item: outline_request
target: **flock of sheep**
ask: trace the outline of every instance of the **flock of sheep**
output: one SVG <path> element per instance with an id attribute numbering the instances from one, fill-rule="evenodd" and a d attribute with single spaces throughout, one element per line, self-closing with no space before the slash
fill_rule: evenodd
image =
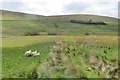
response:
<path id="1" fill-rule="evenodd" d="M 37 52 L 37 50 L 33 52 L 31 51 L 33 50 L 29 50 L 25 52 L 25 56 L 29 57 L 34 56 L 35 56 L 35 57 L 40 55 L 40 52 Z"/>

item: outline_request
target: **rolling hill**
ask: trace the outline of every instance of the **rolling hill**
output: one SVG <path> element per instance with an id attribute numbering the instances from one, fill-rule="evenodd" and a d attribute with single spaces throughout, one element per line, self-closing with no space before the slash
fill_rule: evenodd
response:
<path id="1" fill-rule="evenodd" d="M 2 22 L 2 56 L 2 68 L 0 71 L 2 71 L 2 77 L 3 79 L 10 78 L 29 79 L 46 78 L 70 78 L 87 79 L 91 78 L 91 80 L 95 77 L 96 80 L 100 78 L 100 80 L 104 78 L 113 80 L 118 78 L 119 67 L 118 66 L 118 62 L 120 62 L 118 58 L 119 45 L 118 44 L 118 36 L 116 36 L 118 33 L 118 20 L 115 18 L 103 16 L 93 15 L 78 14 L 72 15 L 47 16 L 31 14 L 17 12 L 1 10 L 0 12 L 2 15 L 0 18 Z M 33 52 L 37 52 L 41 53 L 37 56 L 34 56 Z M 32 50 L 32 52 L 30 52 L 26 56 L 26 52 L 28 52 L 28 50 Z M 99 24 L 101 23 L 106 23 L 104 24 Z"/>
<path id="2" fill-rule="evenodd" d="M 110 17 L 101 16 L 95 15 L 75 14 L 77 15 L 66 15 L 50 16 L 46 16 L 31 14 L 17 12 L 2 10 L 1 9 L 0 13 L 2 13 L 2 19 L 1 17 L 2 23 L 3 36 L 25 36 L 46 35 L 117 35 L 118 29 L 118 19 Z M 90 21 L 88 20 L 97 21 L 101 21 L 107 24 L 108 25 L 99 25 L 79 24 L 71 23 L 71 20 L 75 20 Z"/>

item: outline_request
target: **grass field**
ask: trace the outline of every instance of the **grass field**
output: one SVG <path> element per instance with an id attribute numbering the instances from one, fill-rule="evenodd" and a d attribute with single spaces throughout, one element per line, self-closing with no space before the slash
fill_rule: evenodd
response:
<path id="1" fill-rule="evenodd" d="M 32 79 L 39 78 L 118 78 L 118 71 L 119 73 L 118 64 L 119 60 L 118 59 L 118 47 L 119 49 L 118 40 L 118 35 L 117 37 L 118 32 L 117 19 L 108 17 L 92 15 L 75 15 L 53 16 L 43 16 L 12 12 L 8 11 L 3 11 L 2 27 L 3 32 L 2 41 L 2 78 L 34 78 Z M 94 20 L 99 21 L 99 20 L 103 21 L 108 24 L 106 25 L 93 25 L 79 24 L 71 23 L 70 20 L 73 19 L 78 20 L 82 19 L 83 20 L 88 20 L 92 18 Z M 36 51 L 40 52 L 40 55 L 35 57 L 26 57 L 24 53 L 28 50 Z"/>
<path id="2" fill-rule="evenodd" d="M 78 41 L 82 44 L 78 46 L 80 48 L 75 47 L 76 51 L 70 51 L 70 58 L 71 60 L 70 65 L 74 66 L 76 70 L 82 70 L 82 71 L 85 75 L 81 76 L 83 77 L 92 78 L 97 78 L 106 77 L 102 71 L 99 75 L 91 71 L 87 71 L 87 65 L 88 66 L 84 61 L 84 57 L 83 57 L 79 55 L 82 55 L 77 53 L 81 53 L 89 55 L 89 56 L 95 53 L 97 55 L 101 58 L 101 56 L 106 56 L 107 58 L 106 60 L 108 65 L 115 65 L 109 61 L 116 59 L 115 63 L 116 62 L 117 64 L 118 58 L 117 59 L 118 53 L 118 49 L 117 44 L 118 38 L 114 36 L 98 36 L 100 37 L 94 36 L 80 36 L 82 37 L 76 36 L 60 36 L 56 37 L 48 36 L 41 37 L 37 36 L 30 36 L 28 37 L 13 37 L 3 38 L 3 59 L 3 77 L 6 78 L 12 77 L 17 78 L 28 78 L 33 69 L 36 68 L 38 73 L 39 78 L 43 76 L 44 77 L 58 78 L 59 77 L 81 77 L 76 75 L 72 76 L 74 73 L 68 74 L 64 71 L 60 72 L 56 70 L 54 73 L 50 73 L 45 74 L 46 70 L 43 71 L 44 75 L 39 73 L 42 73 L 42 66 L 47 67 L 46 64 L 50 65 L 49 61 L 46 60 L 49 59 L 50 59 L 50 50 L 52 46 L 56 45 L 58 45 L 54 42 L 59 39 L 64 39 L 65 41 L 64 45 L 65 44 L 68 43 L 72 45 L 73 46 L 77 45 L 76 41 Z M 30 49 L 34 51 L 37 50 L 41 52 L 41 55 L 38 57 L 25 57 L 24 54 L 25 50 L 26 51 Z M 59 69 L 66 67 L 66 65 L 65 63 L 61 63 L 64 65 L 56 65 L 51 67 L 56 67 Z M 65 54 L 67 54 L 61 52 L 61 56 Z M 104 53 L 104 50 L 108 51 L 106 52 L 108 53 Z M 75 54 L 78 56 L 73 56 L 73 54 Z M 107 49 L 109 47 L 112 49 Z M 63 62 L 62 59 L 61 62 Z M 102 49 L 101 47 L 102 45 Z M 84 66 L 85 64 L 86 66 Z M 78 74 L 77 72 L 76 74 Z M 68 68 L 69 70 L 69 67 Z M 50 74 L 52 75 L 49 75 Z"/>

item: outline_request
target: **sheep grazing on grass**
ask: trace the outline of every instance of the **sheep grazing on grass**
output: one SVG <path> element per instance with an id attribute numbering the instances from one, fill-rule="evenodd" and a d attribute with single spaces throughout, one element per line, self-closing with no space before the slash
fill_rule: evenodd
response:
<path id="1" fill-rule="evenodd" d="M 33 52 L 30 50 L 25 52 L 25 56 L 29 57 L 34 56 L 39 56 L 40 54 L 40 52 L 35 51 Z"/>
<path id="2" fill-rule="evenodd" d="M 39 56 L 40 54 L 40 52 L 37 52 L 37 50 L 31 53 L 33 54 L 31 55 L 35 56 Z"/>
<path id="3" fill-rule="evenodd" d="M 40 54 L 40 52 L 33 54 L 33 56 L 39 56 Z"/>
<path id="4" fill-rule="evenodd" d="M 30 50 L 25 52 L 25 56 L 30 57 L 32 56 L 32 51 Z"/>
<path id="5" fill-rule="evenodd" d="M 32 55 L 37 54 L 37 50 L 31 53 L 34 54 Z"/>

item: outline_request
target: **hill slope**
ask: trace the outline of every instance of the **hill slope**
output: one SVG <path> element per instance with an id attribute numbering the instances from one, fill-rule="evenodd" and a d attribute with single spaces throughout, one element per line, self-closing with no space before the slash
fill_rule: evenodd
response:
<path id="1" fill-rule="evenodd" d="M 115 35 L 117 34 L 118 26 L 117 22 L 118 22 L 116 18 L 102 16 L 92 15 L 82 15 L 84 14 L 76 15 L 68 15 L 50 16 L 45 16 L 30 14 L 23 13 L 17 12 L 7 11 L 3 10 L 1 11 L 2 13 L 2 20 L 3 36 L 17 36 L 38 35 L 90 35 Z M 108 25 L 95 25 L 77 24 L 69 22 L 72 20 L 78 20 L 87 21 L 91 20 L 94 21 L 102 21 L 106 23 Z"/>

